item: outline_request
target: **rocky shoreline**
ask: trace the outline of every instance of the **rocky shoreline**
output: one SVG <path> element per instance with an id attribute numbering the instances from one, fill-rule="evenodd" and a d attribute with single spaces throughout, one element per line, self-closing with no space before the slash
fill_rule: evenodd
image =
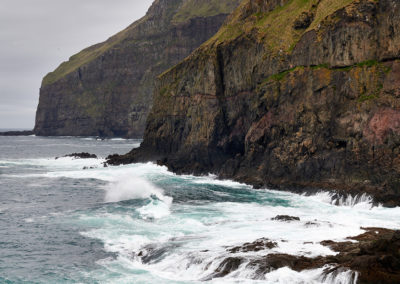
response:
<path id="1" fill-rule="evenodd" d="M 288 267 L 299 272 L 305 270 L 314 269 L 325 267 L 324 273 L 326 276 L 340 272 L 350 270 L 354 272 L 353 277 L 359 284 L 370 283 L 400 283 L 400 231 L 378 228 L 363 228 L 366 232 L 360 235 L 348 238 L 348 241 L 342 242 L 336 242 L 328 240 L 321 242 L 322 245 L 327 246 L 337 253 L 336 255 L 312 258 L 283 254 L 269 254 L 250 261 L 247 265 L 257 267 L 256 275 L 262 275 L 271 271 L 284 267 Z M 246 259 L 240 256 L 233 256 L 228 258 L 218 267 L 213 275 L 210 275 L 210 279 L 215 278 L 222 277 L 236 270 Z M 243 246 L 232 249 L 227 249 L 230 253 L 254 251 L 271 248 L 271 242 L 264 240 L 256 240 L 255 242 L 244 244 Z M 266 243 L 267 245 L 260 245 L 260 243 Z"/>
<path id="2" fill-rule="evenodd" d="M 142 146 L 125 155 L 109 157 L 108 163 L 112 165 L 152 161 L 166 166 L 175 173 L 200 175 L 211 173 L 223 179 L 230 179 L 252 185 L 256 188 L 271 188 L 303 193 L 327 190 L 342 196 L 371 195 L 375 201 L 389 207 L 400 206 L 400 88 L 400 29 L 400 6 L 390 0 L 371 1 L 367 0 L 338 1 L 336 8 L 324 9 L 332 3 L 328 0 L 304 2 L 298 1 L 244 1 L 218 33 L 182 62 L 159 77 L 154 95 L 154 104 L 149 116 Z M 286 37 L 277 36 L 277 29 L 281 24 L 275 17 L 289 21 L 281 26 Z"/>
<path id="3" fill-rule="evenodd" d="M 32 131 L 26 130 L 28 131 L 10 131 L 0 132 L 0 136 L 29 136 L 34 135 L 34 132 Z"/>
<path id="4" fill-rule="evenodd" d="M 371 198 L 372 206 L 377 206 L 381 205 L 387 207 L 395 207 L 400 206 L 400 200 L 397 195 L 388 195 L 385 191 L 378 190 L 374 187 L 369 187 L 365 185 L 354 185 L 350 187 L 344 183 L 342 188 L 339 184 L 332 184 L 328 185 L 321 183 L 310 186 L 311 185 L 304 186 L 276 185 L 272 184 L 268 185 L 264 185 L 259 183 L 255 183 L 248 179 L 239 179 L 241 178 L 219 176 L 220 180 L 232 178 L 232 180 L 250 185 L 257 189 L 266 188 L 274 190 L 280 190 L 298 194 L 311 195 L 323 192 L 326 192 L 331 195 L 332 203 L 339 206 L 341 201 L 352 199 L 355 205 L 361 198 Z M 133 149 L 131 152 L 124 155 L 113 154 L 108 156 L 106 159 L 105 165 L 116 166 L 137 163 L 154 162 L 161 166 L 167 166 L 170 171 L 179 174 L 191 174 L 201 176 L 206 173 L 177 170 L 170 167 L 168 163 L 165 163 L 161 160 L 157 160 L 157 156 L 152 155 L 153 159 L 144 158 L 139 149 Z"/>
<path id="5" fill-rule="evenodd" d="M 297 271 L 326 267 L 324 272 L 327 276 L 332 273 L 348 270 L 357 271 L 357 283 L 361 284 L 366 283 L 400 283 L 400 231 L 378 228 L 363 228 L 366 232 L 358 236 L 348 238 L 348 241 L 342 242 L 336 242 L 328 240 L 321 242 L 322 245 L 327 246 L 338 254 L 330 256 L 311 258 L 300 256 L 296 256 L 285 254 L 270 254 L 252 261 L 247 265 L 258 267 L 257 274 L 261 275 L 283 267 L 288 267 Z M 222 277 L 237 269 L 244 259 L 239 256 L 226 259 L 220 266 L 212 277 Z M 248 248 L 252 248 L 255 252 L 259 247 L 259 240 L 251 244 L 244 244 L 240 250 L 252 251 Z"/>
<path id="6" fill-rule="evenodd" d="M 329 248 L 335 253 L 325 256 L 310 257 L 273 252 L 274 249 L 279 247 L 278 243 L 265 238 L 258 239 L 235 247 L 227 247 L 224 259 L 210 274 L 201 280 L 205 281 L 221 278 L 240 269 L 248 269 L 254 271 L 251 278 L 255 280 L 263 280 L 266 274 L 278 269 L 286 267 L 298 272 L 316 269 L 324 269 L 319 280 L 335 279 L 341 273 L 346 272 L 352 283 L 365 284 L 392 283 L 400 283 L 400 231 L 380 228 L 360 228 L 366 231 L 358 236 L 350 237 L 342 242 L 327 240 L 318 243 Z M 151 263 L 159 258 L 168 251 L 167 248 L 157 248 L 150 245 L 145 247 L 137 253 L 133 253 L 131 257 L 138 258 L 144 263 Z M 288 216 L 290 220 L 278 216 L 273 219 L 283 222 L 299 222 L 298 217 Z M 318 221 L 312 224 L 306 223 L 307 226 L 318 226 Z"/>

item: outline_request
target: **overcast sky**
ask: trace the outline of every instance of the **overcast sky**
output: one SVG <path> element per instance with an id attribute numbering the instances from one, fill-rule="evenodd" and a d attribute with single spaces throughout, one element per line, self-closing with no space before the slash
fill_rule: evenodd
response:
<path id="1" fill-rule="evenodd" d="M 112 35 L 123 29 L 136 20 L 145 15 L 153 0 L 16 0 L 0 0 L 0 128 L 22 128 L 31 129 L 34 125 L 35 113 L 38 102 L 41 80 L 48 72 L 52 71 L 62 62 L 67 60 L 70 56 L 91 45 L 105 40 Z"/>

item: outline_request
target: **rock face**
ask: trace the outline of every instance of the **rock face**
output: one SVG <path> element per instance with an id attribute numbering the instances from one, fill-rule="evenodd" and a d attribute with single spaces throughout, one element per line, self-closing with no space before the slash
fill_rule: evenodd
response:
<path id="1" fill-rule="evenodd" d="M 224 178 L 230 178 L 255 185 L 297 190 L 318 189 L 340 190 L 348 193 L 367 192 L 386 205 L 400 205 L 400 3 L 394 0 L 354 0 L 276 1 L 245 0 L 234 12 L 218 33 L 177 66 L 160 76 L 155 93 L 154 107 L 150 113 L 142 146 L 124 156 L 110 159 L 111 164 L 150 160 L 157 160 L 177 173 L 214 173 Z"/>
<path id="2" fill-rule="evenodd" d="M 214 35 L 230 12 L 236 7 L 240 0 L 155 0 L 145 17 L 134 23 L 126 29 L 104 42 L 88 48 L 73 56 L 44 78 L 42 84 L 34 131 L 36 135 L 108 136 L 142 137 L 146 119 L 151 105 L 155 77 L 183 59 L 202 43 Z"/>
<path id="3" fill-rule="evenodd" d="M 231 256 L 226 258 L 206 280 L 214 278 L 223 277 L 236 270 L 243 264 L 246 268 L 255 268 L 254 278 L 262 281 L 265 274 L 277 269 L 284 267 L 288 267 L 296 271 L 300 271 L 319 268 L 324 268 L 323 274 L 320 280 L 323 282 L 331 277 L 336 277 L 338 273 L 348 271 L 350 277 L 351 283 L 367 284 L 380 283 L 399 283 L 400 279 L 400 231 L 377 228 L 365 228 L 366 232 L 364 234 L 351 238 L 347 241 L 343 242 L 323 241 L 321 244 L 329 247 L 338 254 L 327 256 L 321 256 L 314 258 L 284 254 L 273 253 L 251 259 L 241 256 Z M 242 251 L 258 251 L 258 240 L 253 243 L 244 245 L 237 250 Z"/>

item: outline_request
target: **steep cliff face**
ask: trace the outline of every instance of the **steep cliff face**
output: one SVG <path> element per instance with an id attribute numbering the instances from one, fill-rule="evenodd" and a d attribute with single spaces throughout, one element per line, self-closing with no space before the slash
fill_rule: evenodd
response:
<path id="1" fill-rule="evenodd" d="M 387 205 L 400 204 L 400 2 L 391 0 L 289 0 L 245 0 L 230 17 L 230 21 L 212 38 L 176 67 L 160 76 L 155 94 L 154 107 L 150 114 L 142 146 L 123 157 L 113 157 L 109 163 L 156 160 L 179 173 L 214 173 L 258 186 L 292 189 L 335 189 L 348 192 L 368 192 Z"/>
<path id="2" fill-rule="evenodd" d="M 155 77 L 175 64 L 191 53 L 195 48 L 215 34 L 227 16 L 238 4 L 240 0 L 203 0 L 199 1 L 189 0 L 156 0 L 151 7 L 145 17 L 136 22 L 123 31 L 112 37 L 103 43 L 92 46 L 71 57 L 69 61 L 62 64 L 53 72 L 48 74 L 43 80 L 36 118 L 35 135 L 70 135 L 74 136 L 85 135 L 142 137 L 146 119 L 151 105 Z"/>

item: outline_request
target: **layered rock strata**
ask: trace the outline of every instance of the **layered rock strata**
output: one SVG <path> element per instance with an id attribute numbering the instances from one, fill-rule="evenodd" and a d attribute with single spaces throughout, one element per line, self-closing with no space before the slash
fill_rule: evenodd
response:
<path id="1" fill-rule="evenodd" d="M 267 1 L 245 0 L 230 17 L 229 22 L 220 29 L 218 33 L 177 66 L 160 76 L 155 92 L 154 105 L 149 117 L 142 146 L 126 155 L 110 157 L 109 164 L 115 164 L 153 160 L 178 173 L 204 174 L 211 173 L 254 185 L 295 190 L 329 189 L 352 194 L 366 192 L 374 196 L 377 201 L 389 206 L 400 205 L 400 4 L 393 0 L 290 0 L 275 0 Z"/>
<path id="2" fill-rule="evenodd" d="M 227 16 L 238 4 L 240 0 L 155 0 L 146 16 L 106 41 L 88 48 L 73 56 L 44 78 L 40 91 L 40 97 L 36 117 L 35 134 L 49 136 L 69 135 L 74 136 L 129 137 L 142 138 L 146 119 L 151 106 L 155 77 L 183 59 L 202 43 L 215 34 Z"/>

